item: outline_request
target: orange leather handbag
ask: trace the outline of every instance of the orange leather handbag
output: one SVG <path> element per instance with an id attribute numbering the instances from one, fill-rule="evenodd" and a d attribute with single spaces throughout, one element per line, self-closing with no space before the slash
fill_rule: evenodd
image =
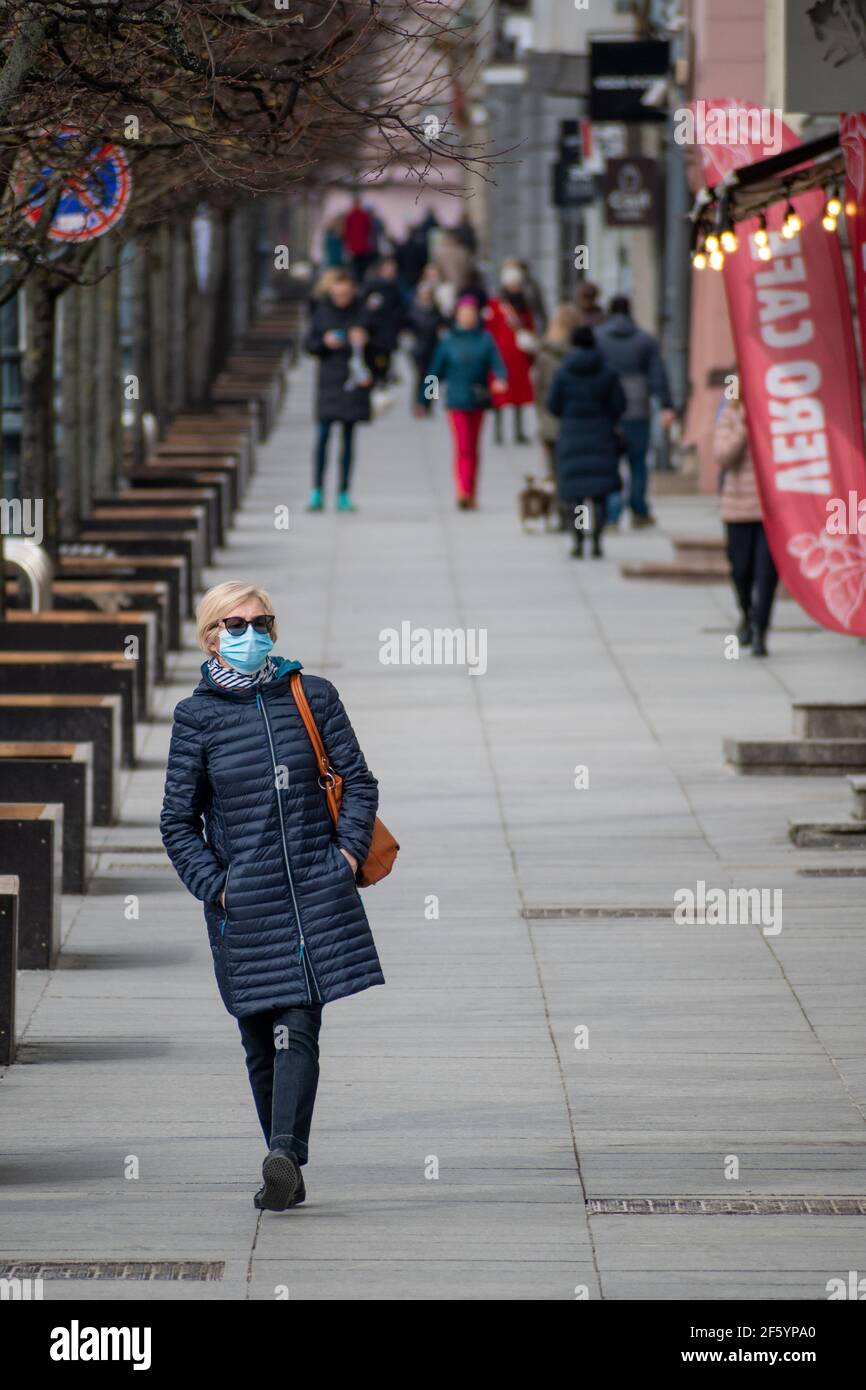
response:
<path id="1" fill-rule="evenodd" d="M 330 765 L 328 755 L 303 689 L 300 672 L 294 672 L 290 678 L 290 688 L 310 739 L 320 771 L 319 782 L 325 792 L 330 815 L 336 827 L 341 803 L 343 779 Z M 393 868 L 400 845 L 377 815 L 367 858 L 359 868 L 356 878 L 358 885 L 362 887 L 374 884 L 389 874 Z"/>

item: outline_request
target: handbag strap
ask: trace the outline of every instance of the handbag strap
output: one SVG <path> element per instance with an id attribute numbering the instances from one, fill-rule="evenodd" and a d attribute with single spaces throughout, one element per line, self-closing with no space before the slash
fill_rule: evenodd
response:
<path id="1" fill-rule="evenodd" d="M 320 774 L 320 786 L 323 780 L 333 788 L 336 779 L 328 758 L 327 752 L 305 694 L 300 673 L 296 671 L 290 675 L 290 689 L 304 724 L 314 751 Z"/>

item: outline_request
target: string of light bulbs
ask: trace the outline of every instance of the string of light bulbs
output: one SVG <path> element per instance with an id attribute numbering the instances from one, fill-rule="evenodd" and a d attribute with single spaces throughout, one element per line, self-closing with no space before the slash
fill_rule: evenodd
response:
<path id="1" fill-rule="evenodd" d="M 705 214 L 699 221 L 691 258 L 693 269 L 700 271 L 708 268 L 718 271 L 723 269 L 726 257 L 737 252 L 740 242 L 726 200 L 718 204 L 715 221 L 711 223 Z M 830 234 L 836 233 L 843 207 L 836 184 L 825 190 L 825 201 L 821 220 L 824 230 Z M 765 209 L 758 214 L 758 227 L 751 235 L 758 259 L 769 262 L 773 256 L 771 238 Z M 786 240 L 791 240 L 803 230 L 803 221 L 791 199 L 790 189 L 786 188 L 784 217 L 778 234 Z M 844 208 L 849 215 L 856 210 L 852 205 Z"/>

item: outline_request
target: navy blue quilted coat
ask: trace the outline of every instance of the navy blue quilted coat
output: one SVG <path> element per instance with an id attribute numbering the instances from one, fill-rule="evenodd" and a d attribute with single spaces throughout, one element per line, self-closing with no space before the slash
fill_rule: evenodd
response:
<path id="1" fill-rule="evenodd" d="M 344 777 L 339 827 L 333 828 L 309 738 L 289 688 L 289 677 L 301 664 L 278 658 L 275 678 L 262 687 L 232 690 L 216 686 L 202 665 L 202 679 L 193 694 L 175 707 L 160 829 L 169 858 L 187 889 L 202 901 L 219 990 L 228 1011 L 237 1018 L 275 1007 L 331 1001 L 385 982 L 351 865 L 338 849 L 343 845 L 361 864 L 367 856 L 378 803 L 378 790 L 334 686 L 322 677 L 304 676 L 304 691 L 335 770 Z"/>

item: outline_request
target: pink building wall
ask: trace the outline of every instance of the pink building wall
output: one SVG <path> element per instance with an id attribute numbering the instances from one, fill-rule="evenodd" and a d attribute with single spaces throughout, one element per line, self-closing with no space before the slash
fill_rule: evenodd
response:
<path id="1" fill-rule="evenodd" d="M 758 106 L 764 103 L 765 6 L 756 0 L 689 0 L 687 11 L 693 39 L 692 62 L 692 99 L 734 97 Z M 685 424 L 685 443 L 697 448 L 700 491 L 715 492 L 717 485 L 717 467 L 713 461 L 711 446 L 713 426 L 722 388 L 709 384 L 710 372 L 734 370 L 735 360 L 722 280 L 722 276 L 708 269 L 692 273 L 690 364 L 691 396 Z M 692 185 L 696 192 L 703 184 L 699 154 L 692 155 Z"/>

